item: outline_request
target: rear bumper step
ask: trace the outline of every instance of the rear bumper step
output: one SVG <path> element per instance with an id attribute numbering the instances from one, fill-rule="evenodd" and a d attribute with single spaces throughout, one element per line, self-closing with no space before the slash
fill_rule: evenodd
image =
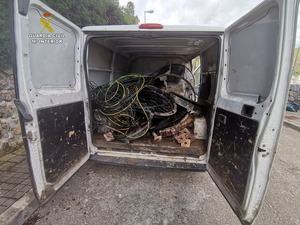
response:
<path id="1" fill-rule="evenodd" d="M 134 158 L 125 157 L 105 156 L 96 154 L 90 156 L 90 160 L 94 160 L 104 164 L 133 166 L 147 168 L 158 168 L 175 169 L 179 169 L 195 171 L 206 171 L 206 163 L 183 162 L 172 161 L 162 160 L 154 160 L 150 159 Z"/>

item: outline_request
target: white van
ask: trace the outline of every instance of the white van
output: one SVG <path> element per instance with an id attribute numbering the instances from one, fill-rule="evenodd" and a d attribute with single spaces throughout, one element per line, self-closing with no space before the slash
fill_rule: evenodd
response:
<path id="1" fill-rule="evenodd" d="M 216 27 L 190 26 L 164 26 L 160 24 L 152 24 L 113 26 L 91 26 L 81 29 L 38 0 L 13 0 L 12 5 L 15 60 L 14 67 L 16 94 L 16 105 L 19 111 L 23 134 L 32 176 L 33 188 L 37 198 L 42 202 L 48 200 L 89 158 L 103 163 L 193 170 L 201 172 L 207 171 L 243 224 L 252 224 L 261 206 L 268 182 L 270 171 L 281 129 L 291 74 L 291 67 L 295 42 L 298 0 L 265 0 L 250 12 L 225 29 Z M 209 78 L 209 84 L 198 88 L 209 88 L 209 93 L 203 101 L 207 102 L 205 116 L 207 123 L 208 140 L 190 147 L 196 149 L 197 154 L 186 155 L 180 147 L 174 147 L 169 143 L 135 142 L 129 143 L 107 142 L 92 132 L 93 123 L 91 113 L 88 83 L 94 82 L 100 85 L 127 73 L 148 73 L 167 63 L 183 64 L 193 70 L 191 61 L 198 56 L 201 60 L 201 74 Z"/>

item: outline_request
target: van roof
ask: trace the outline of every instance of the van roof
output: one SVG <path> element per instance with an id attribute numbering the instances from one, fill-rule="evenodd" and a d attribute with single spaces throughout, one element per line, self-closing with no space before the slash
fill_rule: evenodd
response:
<path id="1" fill-rule="evenodd" d="M 156 31 L 177 31 L 182 32 L 186 31 L 207 32 L 220 33 L 220 34 L 224 33 L 225 28 L 223 27 L 208 26 L 204 26 L 176 25 L 163 25 L 163 29 L 141 29 L 140 30 L 139 25 L 104 25 L 98 26 L 88 26 L 81 28 L 84 32 L 105 31 L 147 31 L 151 30 Z"/>

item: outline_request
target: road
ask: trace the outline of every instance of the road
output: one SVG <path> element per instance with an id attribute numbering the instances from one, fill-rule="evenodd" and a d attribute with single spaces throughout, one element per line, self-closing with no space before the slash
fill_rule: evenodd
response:
<path id="1" fill-rule="evenodd" d="M 191 225 L 201 224 L 224 225 L 236 225 L 240 224 L 235 215 L 207 173 L 191 172 L 172 170 L 148 169 L 101 165 L 90 161 L 75 175 L 67 183 L 47 204 L 42 207 L 27 221 L 26 225 L 47 225 L 68 224 L 77 225 L 81 224 L 98 225 L 122 224 L 129 225 L 171 224 L 176 225 L 186 224 Z M 300 137 L 300 133 L 289 128 L 284 128 L 272 171 L 269 187 L 262 209 L 255 224 L 260 225 L 278 224 L 279 225 L 300 224 Z"/>

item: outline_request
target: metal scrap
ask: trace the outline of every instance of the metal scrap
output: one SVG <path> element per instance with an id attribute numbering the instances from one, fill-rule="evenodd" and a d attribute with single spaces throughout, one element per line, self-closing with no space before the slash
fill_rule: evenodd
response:
<path id="1" fill-rule="evenodd" d="M 194 123 L 194 117 L 191 113 L 200 112 L 204 105 L 198 103 L 195 90 L 195 79 L 192 73 L 186 66 L 179 64 L 166 65 L 157 71 L 155 71 L 150 77 L 142 74 L 128 74 L 120 77 L 108 83 L 97 86 L 93 83 L 90 84 L 92 104 L 94 115 L 93 131 L 103 134 L 106 141 L 120 140 L 123 141 L 132 141 L 142 137 L 147 134 L 152 134 L 154 142 L 160 142 L 165 137 L 173 137 L 184 147 L 190 146 L 193 136 L 187 128 L 192 128 Z"/>

